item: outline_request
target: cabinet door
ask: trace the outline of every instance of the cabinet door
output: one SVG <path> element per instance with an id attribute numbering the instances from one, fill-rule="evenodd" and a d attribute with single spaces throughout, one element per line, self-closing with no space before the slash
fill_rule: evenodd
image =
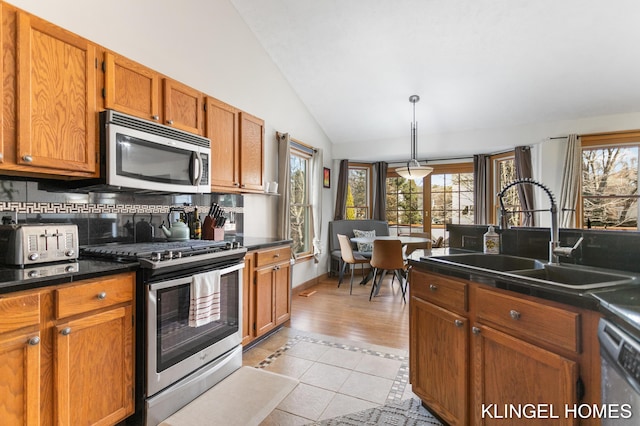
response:
<path id="1" fill-rule="evenodd" d="M 164 124 L 192 133 L 200 135 L 204 135 L 204 112 L 203 101 L 204 97 L 202 93 L 190 87 L 173 80 L 166 78 L 164 80 Z"/>
<path id="2" fill-rule="evenodd" d="M 264 121 L 258 118 L 244 112 L 240 112 L 240 185 L 242 189 L 246 189 L 259 191 L 263 192 L 263 181 L 264 167 L 263 162 L 264 140 Z"/>
<path id="3" fill-rule="evenodd" d="M 476 425 L 489 425 L 522 424 L 523 419 L 513 418 L 505 418 L 504 406 L 510 404 L 520 406 L 527 404 L 541 404 L 553 408 L 553 414 L 559 418 L 540 420 L 543 424 L 568 425 L 577 424 L 577 420 L 565 416 L 564 409 L 565 405 L 577 404 L 576 384 L 578 377 L 578 366 L 576 362 L 485 326 L 473 327 L 474 362 L 474 402 L 473 409 Z M 495 410 L 489 409 L 483 417 L 482 404 L 495 404 Z"/>
<path id="4" fill-rule="evenodd" d="M 261 336 L 275 327 L 274 308 L 274 301 L 275 295 L 273 267 L 264 267 L 255 271 L 255 321 L 256 327 L 255 332 L 257 337 Z"/>
<path id="5" fill-rule="evenodd" d="M 154 71 L 122 56 L 106 52 L 104 66 L 105 76 L 104 105 L 106 109 L 111 109 L 147 120 L 160 121 L 160 75 Z"/>
<path id="6" fill-rule="evenodd" d="M 40 336 L 38 332 L 33 332 L 11 337 L 5 337 L 0 334 L 0 417 L 2 424 L 15 425 L 40 425 Z"/>
<path id="7" fill-rule="evenodd" d="M 254 288 L 251 284 L 253 281 L 253 253 L 248 253 L 245 257 L 245 267 L 243 271 L 243 291 L 242 295 L 243 299 L 242 322 L 242 344 L 246 345 L 253 340 L 254 333 L 253 329 L 254 323 Z"/>
<path id="8" fill-rule="evenodd" d="M 411 297 L 410 304 L 410 370 L 412 389 L 424 402 L 450 425 L 468 425 L 468 394 L 469 372 L 468 368 L 469 354 L 468 342 L 469 340 L 468 319 L 415 297 Z"/>
<path id="9" fill-rule="evenodd" d="M 60 324 L 56 328 L 54 370 L 57 391 L 56 402 L 57 423 L 63 425 L 90 424 L 107 425 L 114 424 L 133 413 L 133 361 L 132 338 L 132 311 L 130 305 L 93 314 Z"/>
<path id="10" fill-rule="evenodd" d="M 212 163 L 211 172 L 211 183 L 213 187 L 234 188 L 239 188 L 239 130 L 238 109 L 212 98 L 207 98 L 207 107 L 206 111 L 207 121 L 207 126 L 206 136 L 212 141 L 211 150 L 211 159 Z"/>
<path id="11" fill-rule="evenodd" d="M 18 131 L 16 159 L 18 164 L 36 168 L 38 172 L 45 168 L 47 173 L 67 175 L 69 171 L 93 174 L 96 170 L 96 59 L 96 47 L 87 41 L 36 17 L 20 12 L 18 18 Z"/>
<path id="12" fill-rule="evenodd" d="M 274 274 L 274 278 L 275 296 L 274 301 L 275 319 L 276 325 L 280 325 L 290 319 L 291 313 L 291 299 L 290 295 L 291 291 L 291 283 L 290 274 L 291 270 L 290 263 L 288 262 L 277 265 Z"/>

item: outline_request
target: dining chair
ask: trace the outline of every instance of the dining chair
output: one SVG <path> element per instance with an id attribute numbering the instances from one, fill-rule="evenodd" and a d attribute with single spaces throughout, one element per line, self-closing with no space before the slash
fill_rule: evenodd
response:
<path id="1" fill-rule="evenodd" d="M 370 263 L 369 259 L 357 253 L 354 253 L 351 244 L 350 239 L 345 235 L 337 234 L 340 246 L 342 261 L 343 259 L 343 266 L 341 269 L 338 282 L 338 287 L 340 287 L 347 265 L 350 265 L 351 274 L 350 285 L 350 294 L 352 294 L 353 281 L 354 277 L 354 269 L 355 265 L 360 264 L 362 265 L 363 276 L 364 278 L 364 264 Z"/>
<path id="2" fill-rule="evenodd" d="M 402 244 L 400 240 L 391 239 L 389 240 L 374 240 L 373 245 L 373 253 L 370 263 L 374 270 L 372 282 L 372 287 L 369 299 L 370 301 L 374 294 L 378 293 L 381 283 L 386 271 L 393 271 L 394 275 L 391 286 L 396 276 L 399 281 L 403 300 L 406 304 L 405 293 L 406 289 L 405 284 L 405 262 L 403 258 L 402 248 Z M 380 277 L 376 284 L 376 277 L 380 271 Z"/>

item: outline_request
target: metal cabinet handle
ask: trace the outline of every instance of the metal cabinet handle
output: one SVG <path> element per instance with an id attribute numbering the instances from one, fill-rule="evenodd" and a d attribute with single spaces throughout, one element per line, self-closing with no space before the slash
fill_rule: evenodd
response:
<path id="1" fill-rule="evenodd" d="M 461 320 L 457 319 L 454 321 L 454 325 L 457 327 L 462 327 L 464 324 L 465 323 Z"/>
<path id="2" fill-rule="evenodd" d="M 173 125 L 173 120 L 167 120 L 167 124 L 172 125 Z"/>
<path id="3" fill-rule="evenodd" d="M 428 286 L 430 287 L 429 288 L 432 292 L 437 290 L 439 288 L 436 285 L 432 284 Z"/>
<path id="4" fill-rule="evenodd" d="M 510 310 L 510 317 L 514 320 L 519 320 L 521 316 L 521 315 L 518 311 L 514 310 Z"/>
<path id="5" fill-rule="evenodd" d="M 475 335 L 479 335 L 481 331 L 481 329 L 477 327 L 472 327 L 472 333 Z"/>
<path id="6" fill-rule="evenodd" d="M 280 270 L 280 266 L 279 265 L 275 265 L 273 269 L 277 271 L 278 270 Z"/>
<path id="7" fill-rule="evenodd" d="M 71 328 L 69 327 L 67 327 L 63 329 L 59 332 L 64 336 L 66 336 L 70 334 L 71 332 Z"/>
<path id="8" fill-rule="evenodd" d="M 102 300 L 106 299 L 107 295 L 106 292 L 101 292 L 97 295 L 97 299 Z"/>
<path id="9" fill-rule="evenodd" d="M 277 253 L 272 256 L 275 258 L 277 258 L 281 256 L 279 255 L 281 254 Z"/>
<path id="10" fill-rule="evenodd" d="M 38 336 L 34 336 L 28 340 L 28 344 L 32 346 L 38 345 L 40 342 L 40 338 Z"/>
<path id="11" fill-rule="evenodd" d="M 26 154 L 22 156 L 22 160 L 26 162 L 30 162 L 29 163 L 33 161 L 33 157 L 30 155 Z"/>
<path id="12" fill-rule="evenodd" d="M 244 188 L 246 187 L 246 184 L 242 184 L 241 187 Z"/>
<path id="13" fill-rule="evenodd" d="M 152 116 L 151 118 L 156 121 L 157 121 L 159 120 L 159 116 L 157 115 L 152 115 Z"/>
<path id="14" fill-rule="evenodd" d="M 234 187 L 238 187 L 241 185 L 237 182 L 234 182 L 233 185 Z"/>

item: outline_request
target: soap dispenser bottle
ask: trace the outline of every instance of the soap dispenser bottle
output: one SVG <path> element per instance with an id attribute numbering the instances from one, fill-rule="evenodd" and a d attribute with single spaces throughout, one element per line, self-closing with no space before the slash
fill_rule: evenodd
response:
<path id="1" fill-rule="evenodd" d="M 489 225 L 488 230 L 483 236 L 483 247 L 484 253 L 489 254 L 500 254 L 500 236 L 496 233 L 493 225 Z"/>

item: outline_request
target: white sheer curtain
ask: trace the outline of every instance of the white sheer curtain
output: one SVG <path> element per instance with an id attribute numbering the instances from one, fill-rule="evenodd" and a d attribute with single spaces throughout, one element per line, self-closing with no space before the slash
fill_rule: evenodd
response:
<path id="1" fill-rule="evenodd" d="M 577 204 L 580 186 L 582 163 L 582 156 L 581 143 L 578 135 L 572 134 L 567 137 L 567 144 L 564 163 L 562 183 L 560 195 L 560 227 L 567 228 L 574 228 L 576 225 L 576 220 L 575 209 Z"/>
<path id="2" fill-rule="evenodd" d="M 276 136 L 278 143 L 278 182 L 281 194 L 279 198 L 278 207 L 277 232 L 279 238 L 286 239 L 290 239 L 290 214 L 289 210 L 290 198 L 289 186 L 290 182 L 290 135 L 287 133 L 282 133 L 276 132 Z"/>
<path id="3" fill-rule="evenodd" d="M 322 150 L 316 148 L 311 160 L 310 198 L 311 206 L 311 229 L 313 233 L 312 239 L 313 243 L 313 254 L 315 263 L 319 263 L 322 245 L 321 237 L 322 233 L 322 204 L 323 160 L 323 155 Z"/>

